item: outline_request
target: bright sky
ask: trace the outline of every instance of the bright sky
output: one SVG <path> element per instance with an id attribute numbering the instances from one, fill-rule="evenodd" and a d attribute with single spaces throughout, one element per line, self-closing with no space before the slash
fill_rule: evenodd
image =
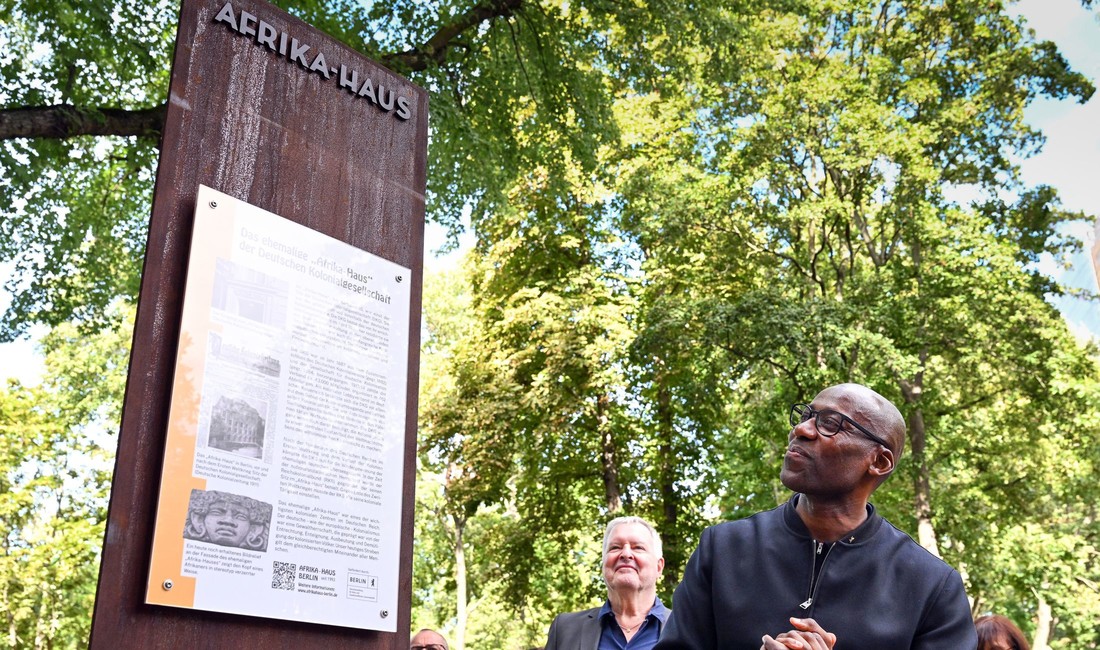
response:
<path id="1" fill-rule="evenodd" d="M 1057 188 L 1064 208 L 1094 216 L 1100 215 L 1100 90 L 1084 105 L 1066 101 L 1039 100 L 1027 110 L 1027 120 L 1047 135 L 1047 141 L 1041 153 L 1023 162 L 1021 171 L 1028 185 L 1046 184 Z M 1091 78 L 1096 86 L 1100 84 L 1100 14 L 1086 11 L 1079 0 L 1024 0 L 1017 6 L 1040 39 L 1053 41 L 1073 68 Z M 1097 291 L 1096 275 L 1087 252 L 1098 238 L 1097 223 L 1080 224 L 1075 233 L 1085 241 L 1085 252 L 1071 260 L 1071 269 L 1060 269 L 1051 261 L 1043 265 L 1043 271 L 1061 279 L 1068 286 Z M 1065 316 L 1072 330 L 1082 336 L 1100 337 L 1100 305 L 1073 298 L 1065 298 L 1054 301 Z"/>
<path id="2" fill-rule="evenodd" d="M 1041 153 L 1023 162 L 1022 171 L 1027 185 L 1047 184 L 1057 188 L 1066 209 L 1093 215 L 1100 214 L 1100 91 L 1086 105 L 1068 101 L 1038 100 L 1027 112 L 1028 121 L 1047 135 L 1047 142 Z M 1086 11 L 1079 0 L 1023 0 L 1015 7 L 1027 20 L 1039 39 L 1054 41 L 1073 68 L 1100 84 L 1100 10 L 1095 14 Z M 17 377 L 25 383 L 38 383 L 42 365 L 32 342 L 24 340 L 9 344 L 0 344 L 0 378 Z M 1083 336 L 1100 336 L 1100 306 L 1076 299 L 1062 299 L 1056 303 L 1066 316 L 1071 328 Z M 1043 270 L 1073 286 L 1097 291 L 1094 271 L 1087 255 L 1080 255 L 1071 260 L 1072 267 L 1066 271 L 1051 259 L 1042 265 Z M 443 240 L 439 229 L 429 226 L 427 234 L 427 255 L 432 257 Z M 1099 236 L 1093 224 L 1086 224 L 1074 232 L 1085 241 L 1087 251 Z M 5 309 L 11 297 L 0 291 L 0 310 Z M 0 275 L 10 274 L 10 267 L 0 266 Z"/>

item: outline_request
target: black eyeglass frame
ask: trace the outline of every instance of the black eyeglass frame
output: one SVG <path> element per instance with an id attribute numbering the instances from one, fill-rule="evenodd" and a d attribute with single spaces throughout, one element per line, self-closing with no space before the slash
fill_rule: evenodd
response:
<path id="1" fill-rule="evenodd" d="M 812 418 L 818 434 L 827 437 L 832 437 L 844 430 L 840 425 L 835 432 L 830 432 L 820 424 L 820 415 L 838 416 L 842 423 L 846 422 L 850 424 L 859 432 L 874 442 L 890 449 L 892 448 L 885 440 L 872 432 L 845 414 L 831 409 L 815 410 L 809 404 L 797 403 L 792 405 L 789 418 L 792 428 Z"/>
<path id="2" fill-rule="evenodd" d="M 436 644 L 432 644 L 420 645 L 414 645 L 410 646 L 410 650 L 445 650 L 445 646 L 441 644 Z"/>

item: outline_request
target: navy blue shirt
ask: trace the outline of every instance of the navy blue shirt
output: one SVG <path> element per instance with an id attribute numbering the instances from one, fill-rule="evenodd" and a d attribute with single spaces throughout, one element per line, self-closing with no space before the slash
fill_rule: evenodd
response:
<path id="1" fill-rule="evenodd" d="M 609 601 L 605 601 L 598 615 L 602 627 L 598 650 L 651 650 L 657 642 L 662 628 L 670 613 L 659 598 L 655 598 L 654 604 L 649 613 L 632 638 L 628 643 L 614 616 Z"/>

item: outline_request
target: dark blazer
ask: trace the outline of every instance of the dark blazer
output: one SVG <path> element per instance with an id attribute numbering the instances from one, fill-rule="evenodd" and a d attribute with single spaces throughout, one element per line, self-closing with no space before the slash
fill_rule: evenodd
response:
<path id="1" fill-rule="evenodd" d="M 581 611 L 563 614 L 556 617 L 550 627 L 547 643 L 544 650 L 598 650 L 603 630 L 600 614 L 604 607 L 611 607 L 606 600 L 603 606 Z M 646 619 L 659 623 L 658 635 L 663 634 L 665 625 L 671 613 L 656 596 Z"/>
<path id="2" fill-rule="evenodd" d="M 551 624 L 545 650 L 597 650 L 601 634 L 601 627 L 599 619 L 600 606 L 592 609 L 558 615 Z"/>

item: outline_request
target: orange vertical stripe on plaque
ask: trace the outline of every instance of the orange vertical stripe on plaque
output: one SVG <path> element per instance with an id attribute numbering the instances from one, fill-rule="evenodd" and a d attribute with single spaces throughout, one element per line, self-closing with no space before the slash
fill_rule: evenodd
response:
<path id="1" fill-rule="evenodd" d="M 206 480 L 193 476 L 207 344 L 207 333 L 220 328 L 212 325 L 210 316 L 217 257 L 231 259 L 234 228 L 233 210 L 227 200 L 217 209 L 210 206 L 218 193 L 200 185 L 196 210 L 170 410 L 146 599 L 149 603 L 189 608 L 194 607 L 196 578 L 181 575 L 184 553 L 184 531 L 192 489 L 206 489 Z M 171 580 L 171 589 L 165 589 L 165 580 Z"/>

